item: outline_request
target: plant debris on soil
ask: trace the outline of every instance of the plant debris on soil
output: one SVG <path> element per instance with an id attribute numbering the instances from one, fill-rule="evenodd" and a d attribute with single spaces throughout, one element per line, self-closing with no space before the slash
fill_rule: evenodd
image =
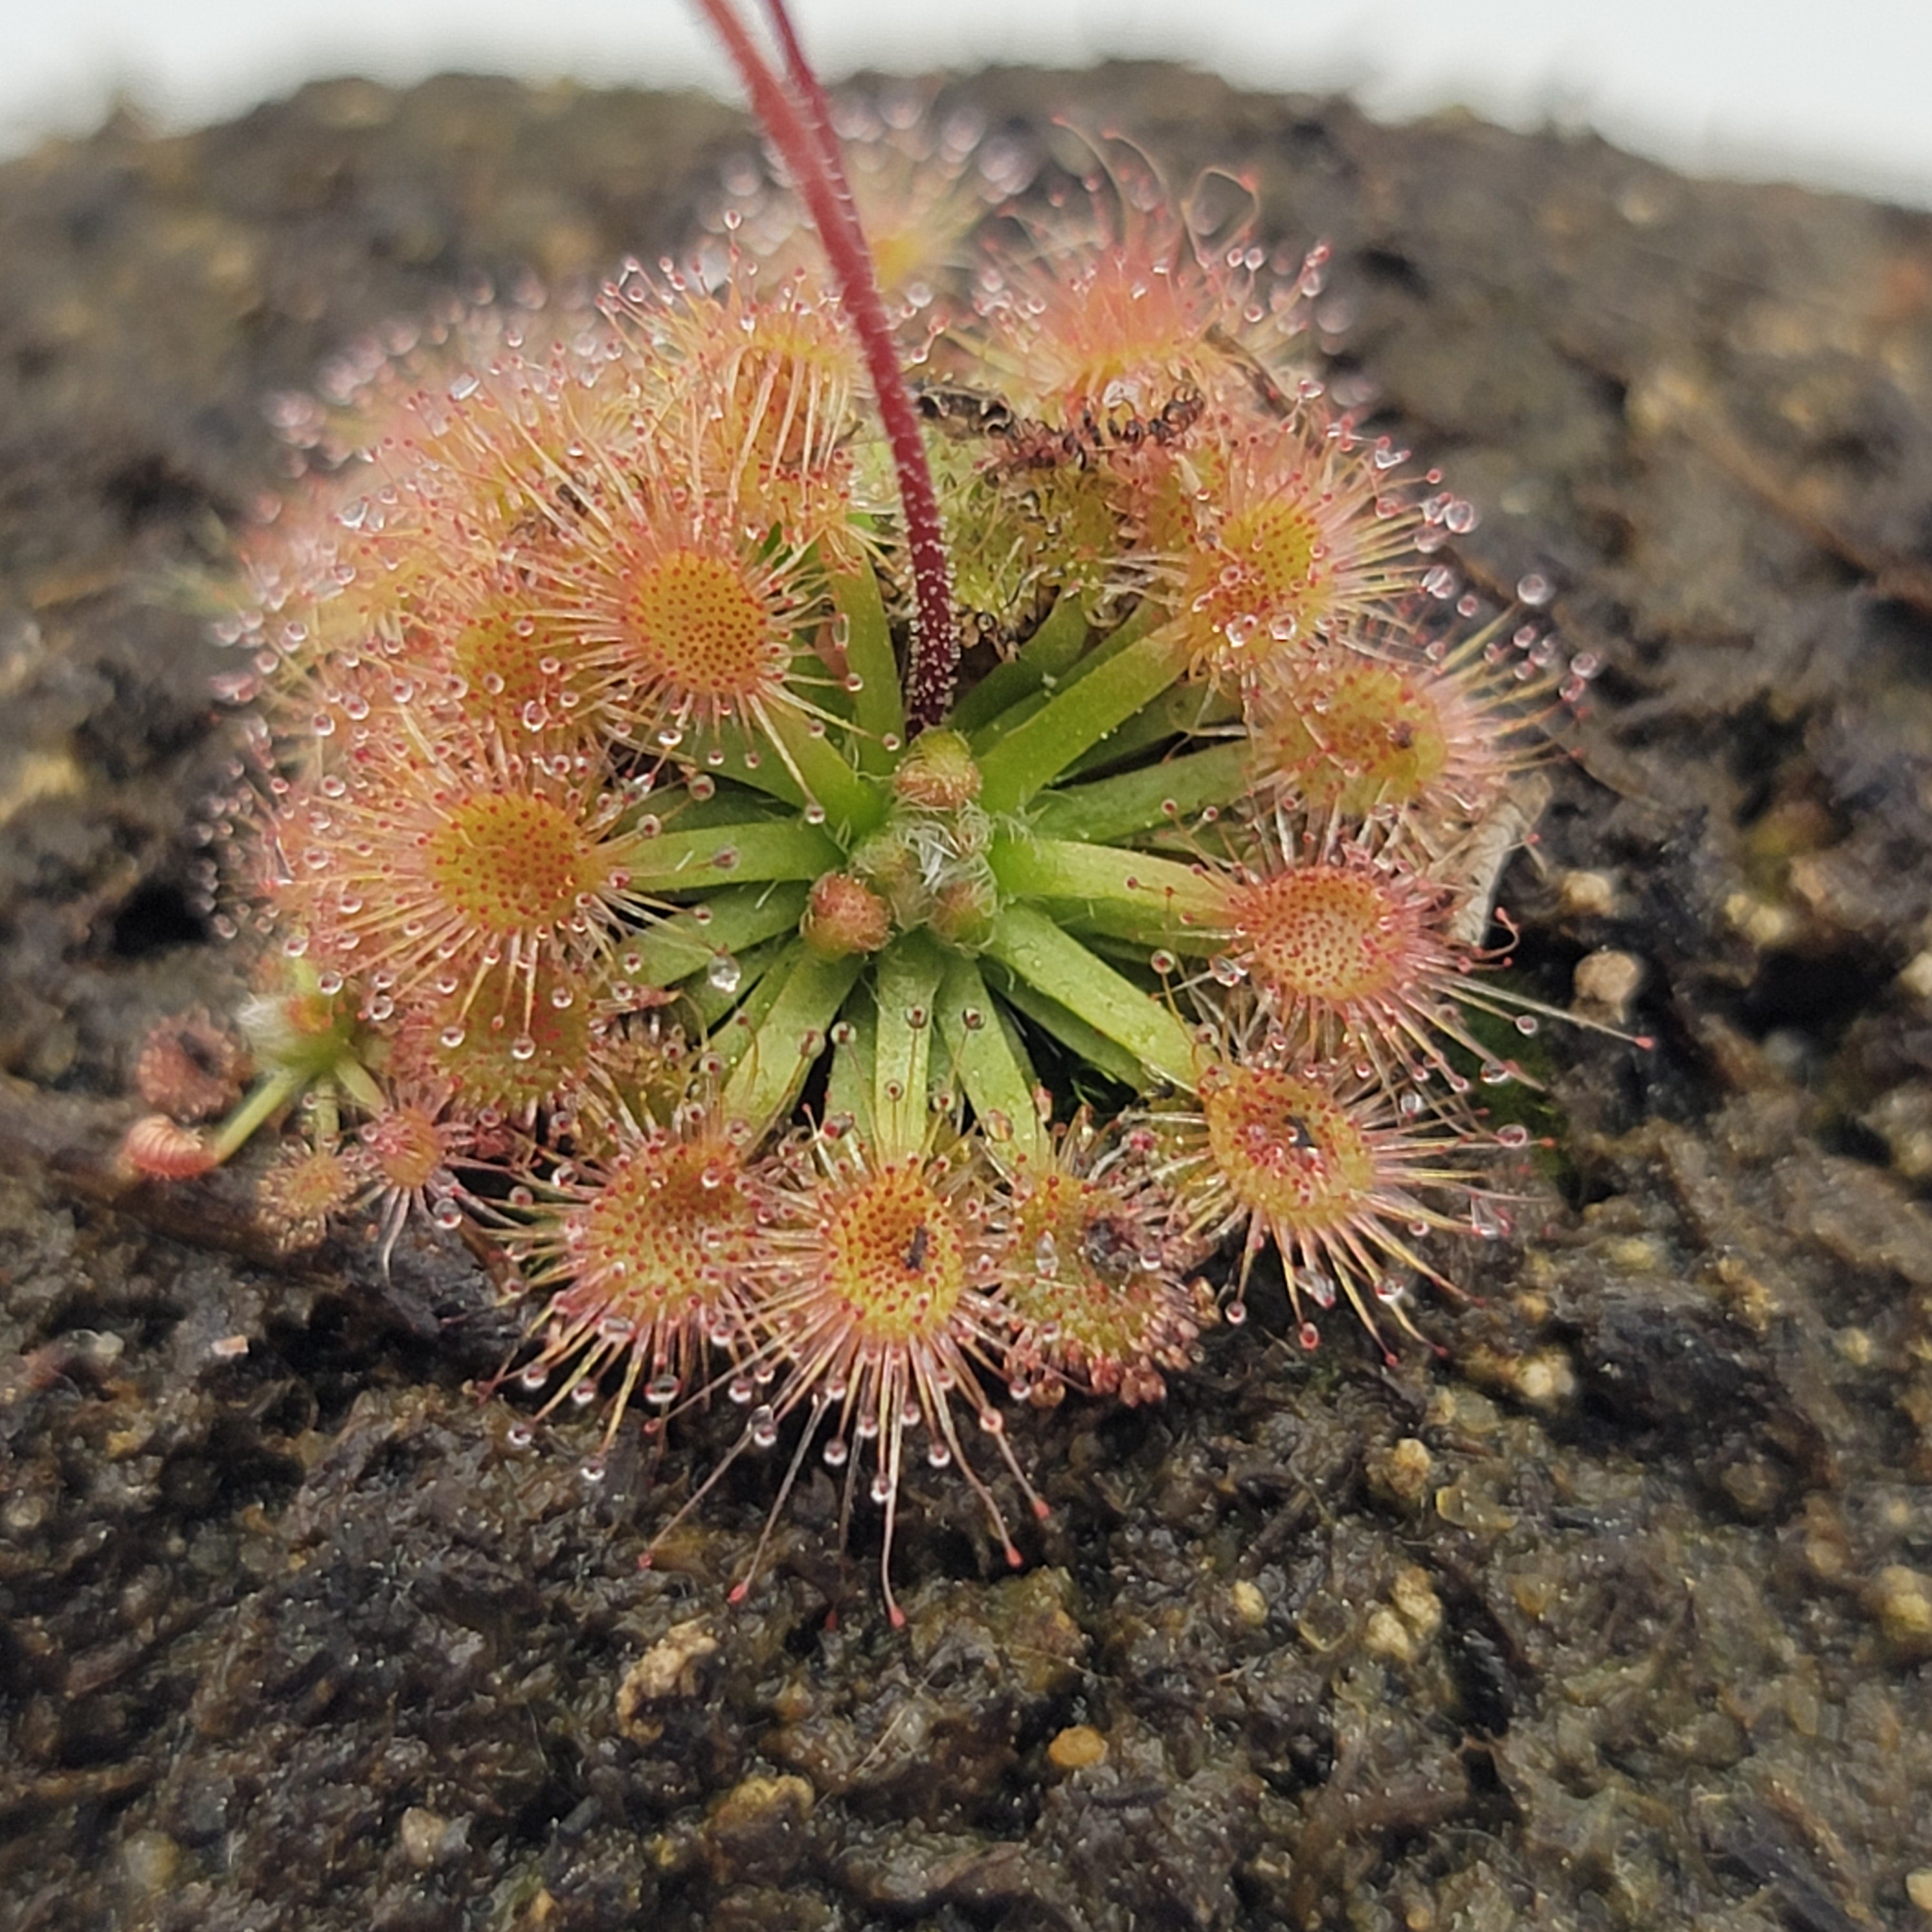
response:
<path id="1" fill-rule="evenodd" d="M 0 166 L 0 1920 L 4 1932 L 675 1929 L 1633 1927 L 1821 1932 L 1932 1918 L 1932 218 L 1791 189 L 1692 182 L 1586 137 L 1520 136 L 1456 117 L 1391 130 L 1335 101 L 1258 98 L 1169 68 L 1078 75 L 994 73 L 946 89 L 1023 140 L 1055 141 L 1054 117 L 1127 130 L 1178 185 L 1210 164 L 1252 174 L 1269 241 L 1335 245 L 1323 316 L 1342 383 L 1486 511 L 1456 560 L 1492 596 L 1541 575 L 1564 640 L 1608 667 L 1562 748 L 1540 839 L 1504 876 L 1524 989 L 1656 1037 L 1546 1030 L 1536 1126 L 1552 1142 L 1508 1243 L 1458 1258 L 1470 1298 L 1424 1311 L 1442 1349 L 1388 1368 L 1343 1330 L 1304 1356 L 1266 1291 L 1157 1406 L 1016 1418 L 1053 1513 L 1010 1575 L 958 1486 L 912 1485 L 895 1559 L 910 1623 L 893 1635 L 872 1594 L 866 1520 L 842 1557 L 829 1484 L 788 1514 L 749 1600 L 728 1606 L 780 1471 L 746 1460 L 640 1573 L 637 1556 L 735 1427 L 721 1414 L 586 1484 L 571 1424 L 514 1448 L 510 1402 L 478 1400 L 523 1320 L 455 1237 L 406 1242 L 388 1275 L 353 1240 L 289 1261 L 254 1231 L 244 1174 L 172 1190 L 131 1184 L 114 1164 L 139 1042 L 167 1015 L 232 1009 L 247 959 L 210 933 L 191 824 L 229 756 L 196 587 L 280 472 L 271 415 L 327 363 L 491 286 L 562 286 L 676 249 L 752 140 L 742 119 L 705 100 L 444 79 L 406 93 L 342 81 L 198 134 L 159 139 L 128 120 Z"/>

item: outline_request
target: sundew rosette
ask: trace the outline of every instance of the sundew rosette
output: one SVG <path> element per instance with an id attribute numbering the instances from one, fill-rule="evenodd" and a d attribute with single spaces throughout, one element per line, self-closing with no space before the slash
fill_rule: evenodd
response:
<path id="1" fill-rule="evenodd" d="M 1514 1069 L 1486 1044 L 1495 1016 L 1534 1024 L 1483 940 L 1498 866 L 1533 814 L 1521 794 L 1548 714 L 1587 671 L 1533 614 L 1480 608 L 1442 555 L 1474 513 L 1327 396 L 1303 326 L 1323 259 L 1253 242 L 1250 208 L 1215 224 L 1123 146 L 1016 200 L 1030 172 L 896 123 L 860 200 L 897 221 L 881 286 L 821 97 L 780 8 L 770 56 L 726 0 L 702 0 L 744 74 L 804 214 L 723 224 L 683 266 L 622 266 L 592 309 L 486 308 L 348 372 L 336 407 L 290 414 L 302 438 L 332 454 L 252 544 L 226 635 L 246 656 L 229 693 L 254 698 L 248 773 L 223 817 L 232 920 L 260 955 L 232 1034 L 203 1018 L 159 1028 L 128 1160 L 155 1178 L 191 1178 L 264 1133 L 262 1212 L 288 1244 L 362 1225 L 390 1256 L 465 1220 L 526 1306 L 527 1340 L 502 1379 L 537 1426 L 596 1412 L 586 1472 L 608 1476 L 628 1430 L 676 1444 L 699 1413 L 742 1414 L 724 1467 L 773 1457 L 780 1504 L 813 1468 L 830 1471 L 844 1514 L 879 1510 L 885 1600 L 907 1498 L 936 1470 L 966 1484 L 994 1558 L 1019 1562 L 1039 1498 L 1008 1416 L 1065 1400 L 1159 1400 L 1274 1247 L 1304 1342 L 1333 1305 L 1385 1351 L 1425 1330 L 1429 1298 L 1508 1217 L 1496 1162 L 1520 1134 L 1484 1118 L 1480 1096 Z M 717 1472 L 691 1484 L 686 1510 L 717 1502 Z M 770 1520 L 741 1588 L 776 1547 Z"/>

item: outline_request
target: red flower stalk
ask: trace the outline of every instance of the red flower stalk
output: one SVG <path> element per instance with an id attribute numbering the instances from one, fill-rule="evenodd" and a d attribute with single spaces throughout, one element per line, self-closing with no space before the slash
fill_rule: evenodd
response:
<path id="1" fill-rule="evenodd" d="M 814 222 L 862 347 L 894 460 L 914 578 L 916 610 L 905 680 L 908 720 L 916 730 L 937 722 L 950 707 L 958 658 L 949 569 L 940 512 L 915 408 L 899 364 L 898 348 L 830 128 L 823 94 L 802 53 L 782 0 L 766 0 L 788 62 L 789 86 L 758 50 L 729 0 L 698 0 L 745 81 L 758 117 L 794 177 Z"/>

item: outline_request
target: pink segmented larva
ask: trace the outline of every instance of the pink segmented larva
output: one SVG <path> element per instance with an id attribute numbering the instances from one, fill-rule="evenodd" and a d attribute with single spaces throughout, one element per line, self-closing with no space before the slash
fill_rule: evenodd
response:
<path id="1" fill-rule="evenodd" d="M 144 1117 L 130 1128 L 122 1144 L 122 1156 L 128 1165 L 140 1174 L 167 1180 L 183 1180 L 206 1173 L 216 1165 L 216 1158 L 198 1134 L 161 1114 Z"/>

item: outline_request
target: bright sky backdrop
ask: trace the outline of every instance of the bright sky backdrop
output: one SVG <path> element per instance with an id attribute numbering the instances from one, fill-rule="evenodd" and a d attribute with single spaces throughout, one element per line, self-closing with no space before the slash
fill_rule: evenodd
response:
<path id="1" fill-rule="evenodd" d="M 1350 87 L 1372 111 L 1401 118 L 1460 104 L 1514 126 L 1590 124 L 1622 144 L 1693 170 L 1846 187 L 1932 209 L 1932 0 L 794 0 L 804 34 L 829 74 L 866 65 L 906 72 L 1002 62 L 1077 66 L 1114 54 L 1185 58 L 1258 89 Z M 226 117 L 312 77 L 356 73 L 403 84 L 445 69 L 725 90 L 730 79 L 678 0 L 9 0 L 0 47 L 0 153 L 19 152 L 46 134 L 84 131 L 123 96 L 166 128 Z"/>

